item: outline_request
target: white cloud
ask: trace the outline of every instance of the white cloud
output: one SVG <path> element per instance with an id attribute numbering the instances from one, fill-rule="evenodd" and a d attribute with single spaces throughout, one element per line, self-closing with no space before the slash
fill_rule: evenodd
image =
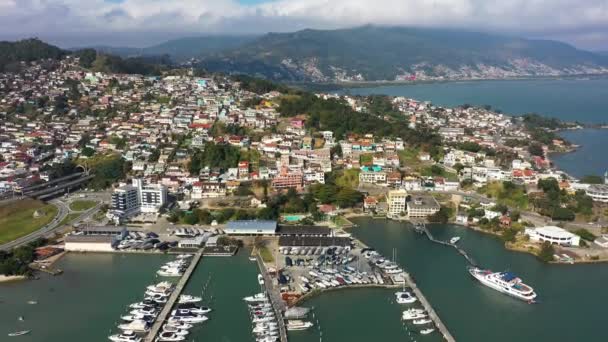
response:
<path id="1" fill-rule="evenodd" d="M 234 0 L 125 0 L 119 3 L 103 0 L 0 0 L 0 34 L 7 36 L 83 35 L 91 34 L 102 35 L 132 33 L 197 34 L 225 32 L 238 33 L 259 33 L 267 31 L 288 31 L 305 27 L 332 28 L 369 24 L 454 27 L 475 30 L 488 30 L 519 33 L 529 36 L 562 36 L 575 41 L 580 34 L 581 41 L 589 42 L 588 35 L 594 34 L 593 42 L 608 43 L 608 0 L 505 0 L 499 1 L 477 0 L 276 0 L 257 5 L 243 5 Z"/>

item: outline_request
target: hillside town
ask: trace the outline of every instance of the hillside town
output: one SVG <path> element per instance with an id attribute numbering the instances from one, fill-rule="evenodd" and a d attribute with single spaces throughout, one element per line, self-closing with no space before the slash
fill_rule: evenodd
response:
<path id="1" fill-rule="evenodd" d="M 22 73 L 0 73 L 0 195 L 6 199 L 18 197 L 26 189 L 79 171 L 93 175 L 87 189 L 111 192 L 111 198 L 98 221 L 102 224 L 151 223 L 218 225 L 228 222 L 257 219 L 341 227 L 351 215 L 382 216 L 398 220 L 427 220 L 431 222 L 455 222 L 502 235 L 515 244 L 521 238 L 544 241 L 534 227 L 573 238 L 577 229 L 592 230 L 597 246 L 608 247 L 602 226 L 606 226 L 605 204 L 608 200 L 608 176 L 588 182 L 576 179 L 556 169 L 550 161 L 550 152 L 570 150 L 569 143 L 547 129 L 532 126 L 524 119 L 511 117 L 487 107 L 463 106 L 447 109 L 427 102 L 401 97 L 376 98 L 316 93 L 313 100 L 345 106 L 349 110 L 415 132 L 426 131 L 437 140 L 416 143 L 399 136 L 368 131 L 331 130 L 305 109 L 295 115 L 282 112 L 284 99 L 301 96 L 276 89 L 258 89 L 249 82 L 217 75 L 196 76 L 193 69 L 180 69 L 158 77 L 94 72 L 81 67 L 77 58 L 69 55 L 58 62 L 43 61 L 24 64 Z M 377 112 L 378 102 L 389 110 Z M 563 243 L 559 245 L 579 245 L 579 241 Z"/>

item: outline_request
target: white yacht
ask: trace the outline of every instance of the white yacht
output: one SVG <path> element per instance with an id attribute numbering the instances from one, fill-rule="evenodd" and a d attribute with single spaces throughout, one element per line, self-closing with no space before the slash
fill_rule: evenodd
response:
<path id="1" fill-rule="evenodd" d="M 166 332 L 161 332 L 158 336 L 157 341 L 182 341 L 186 339 L 186 337 L 182 335 L 174 334 L 176 333 Z"/>
<path id="2" fill-rule="evenodd" d="M 178 321 L 174 321 L 172 322 L 167 322 L 165 325 L 165 327 L 172 327 L 184 330 L 190 329 L 194 326 L 192 325 L 184 322 Z"/>
<path id="3" fill-rule="evenodd" d="M 457 236 L 453 237 L 452 237 L 449 242 L 453 245 L 457 243 L 461 238 Z"/>
<path id="4" fill-rule="evenodd" d="M 194 256 L 191 254 L 180 254 L 176 257 L 179 259 L 188 259 Z"/>
<path id="5" fill-rule="evenodd" d="M 181 268 L 177 268 L 173 267 L 173 268 L 166 269 L 162 269 L 158 271 L 157 272 L 158 275 L 168 277 L 181 277 L 183 274 Z"/>
<path id="6" fill-rule="evenodd" d="M 290 331 L 305 330 L 313 326 L 313 323 L 308 321 L 296 320 L 290 320 L 287 322 L 286 329 Z"/>
<path id="7" fill-rule="evenodd" d="M 428 329 L 424 329 L 420 331 L 420 334 L 425 335 L 427 335 L 435 331 L 435 329 L 433 328 L 426 328 Z"/>
<path id="8" fill-rule="evenodd" d="M 164 325 L 162 331 L 165 332 L 173 333 L 177 335 L 186 336 L 189 334 L 189 331 L 185 329 L 182 329 L 174 327 L 170 325 Z"/>
<path id="9" fill-rule="evenodd" d="M 400 268 L 393 268 L 389 269 L 386 269 L 383 271 L 387 274 L 394 274 L 403 273 L 403 270 Z"/>
<path id="10" fill-rule="evenodd" d="M 166 281 L 162 281 L 164 282 L 159 282 L 158 284 L 152 285 L 147 286 L 146 290 L 152 293 L 165 293 L 168 291 L 172 291 L 174 287 L 173 283 Z"/>
<path id="11" fill-rule="evenodd" d="M 123 333 L 109 336 L 108 339 L 114 342 L 139 342 L 143 339 L 142 338 L 138 336 L 132 331 L 124 331 Z"/>
<path id="12" fill-rule="evenodd" d="M 180 295 L 178 302 L 179 304 L 196 303 L 202 301 L 202 298 L 200 297 L 188 295 Z"/>
<path id="13" fill-rule="evenodd" d="M 244 301 L 249 302 L 264 302 L 268 300 L 267 295 L 264 293 L 259 293 L 252 296 L 250 296 L 243 298 Z"/>
<path id="14" fill-rule="evenodd" d="M 413 303 L 417 301 L 417 298 L 411 294 L 412 293 L 405 291 L 401 291 L 403 292 L 396 292 L 395 294 L 396 298 L 396 302 L 399 304 L 409 304 Z"/>
<path id="15" fill-rule="evenodd" d="M 149 329 L 149 324 L 146 322 L 142 320 L 134 320 L 134 321 L 124 324 L 122 324 L 118 325 L 118 328 L 124 331 L 141 332 L 147 332 Z"/>
<path id="16" fill-rule="evenodd" d="M 173 324 L 173 322 L 196 323 L 200 323 L 204 322 L 208 320 L 208 317 L 201 315 L 198 315 L 194 316 L 173 316 L 168 319 L 168 324 Z"/>
<path id="17" fill-rule="evenodd" d="M 432 323 L 432 320 L 427 318 L 422 318 L 424 319 L 414 319 L 412 323 L 416 325 L 422 325 Z"/>
<path id="18" fill-rule="evenodd" d="M 481 268 L 470 267 L 469 272 L 470 274 L 484 285 L 498 291 L 527 302 L 530 303 L 534 303 L 537 296 L 532 287 L 523 283 L 521 279 L 510 272 L 493 272 L 489 270 L 479 269 Z"/>
<path id="19" fill-rule="evenodd" d="M 403 320 L 413 320 L 425 318 L 428 316 L 424 313 L 424 310 L 418 309 L 411 309 L 403 312 L 402 317 Z"/>
<path id="20" fill-rule="evenodd" d="M 264 279 L 262 275 L 260 274 L 259 273 L 257 277 L 258 281 L 259 286 L 260 285 L 264 285 Z"/>

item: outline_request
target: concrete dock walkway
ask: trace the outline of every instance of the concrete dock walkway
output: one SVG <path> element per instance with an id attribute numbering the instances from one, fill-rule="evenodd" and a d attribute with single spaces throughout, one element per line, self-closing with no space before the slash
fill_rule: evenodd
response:
<path id="1" fill-rule="evenodd" d="M 162 326 L 165 322 L 178 299 L 186 285 L 191 277 L 199 262 L 202 257 L 203 252 L 201 248 L 193 257 L 189 266 L 186 270 L 184 274 L 179 281 L 171 295 L 168 299 L 165 305 L 144 340 L 146 342 L 150 342 L 154 341 L 160 330 Z"/>
<path id="2" fill-rule="evenodd" d="M 285 324 L 285 320 L 282 313 L 286 310 L 286 306 L 285 302 L 281 298 L 279 289 L 275 287 L 262 259 L 259 253 L 257 253 L 256 257 L 260 271 L 264 279 L 265 287 L 267 293 L 271 301 L 274 312 L 277 319 L 277 323 L 279 328 L 279 336 L 281 342 L 287 342 L 287 330 Z"/>

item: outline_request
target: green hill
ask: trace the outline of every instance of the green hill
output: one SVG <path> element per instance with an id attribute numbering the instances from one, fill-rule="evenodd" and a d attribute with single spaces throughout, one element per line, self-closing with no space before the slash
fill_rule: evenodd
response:
<path id="1" fill-rule="evenodd" d="M 414 73 L 424 76 L 454 78 L 496 77 L 596 73 L 608 66 L 608 58 L 586 51 L 579 50 L 567 44 L 555 41 L 526 39 L 466 31 L 396 27 L 365 26 L 351 29 L 329 30 L 306 30 L 290 33 L 271 33 L 236 48 L 217 53 L 204 59 L 202 65 L 209 70 L 233 73 L 246 73 L 278 80 L 326 81 L 345 80 L 391 80 Z"/>
<path id="2" fill-rule="evenodd" d="M 52 59 L 57 60 L 69 53 L 68 52 L 57 47 L 43 42 L 35 38 L 13 42 L 3 41 L 0 42 L 0 72 L 7 70 L 15 70 L 21 61 L 32 62 L 30 61 L 45 59 Z"/>

